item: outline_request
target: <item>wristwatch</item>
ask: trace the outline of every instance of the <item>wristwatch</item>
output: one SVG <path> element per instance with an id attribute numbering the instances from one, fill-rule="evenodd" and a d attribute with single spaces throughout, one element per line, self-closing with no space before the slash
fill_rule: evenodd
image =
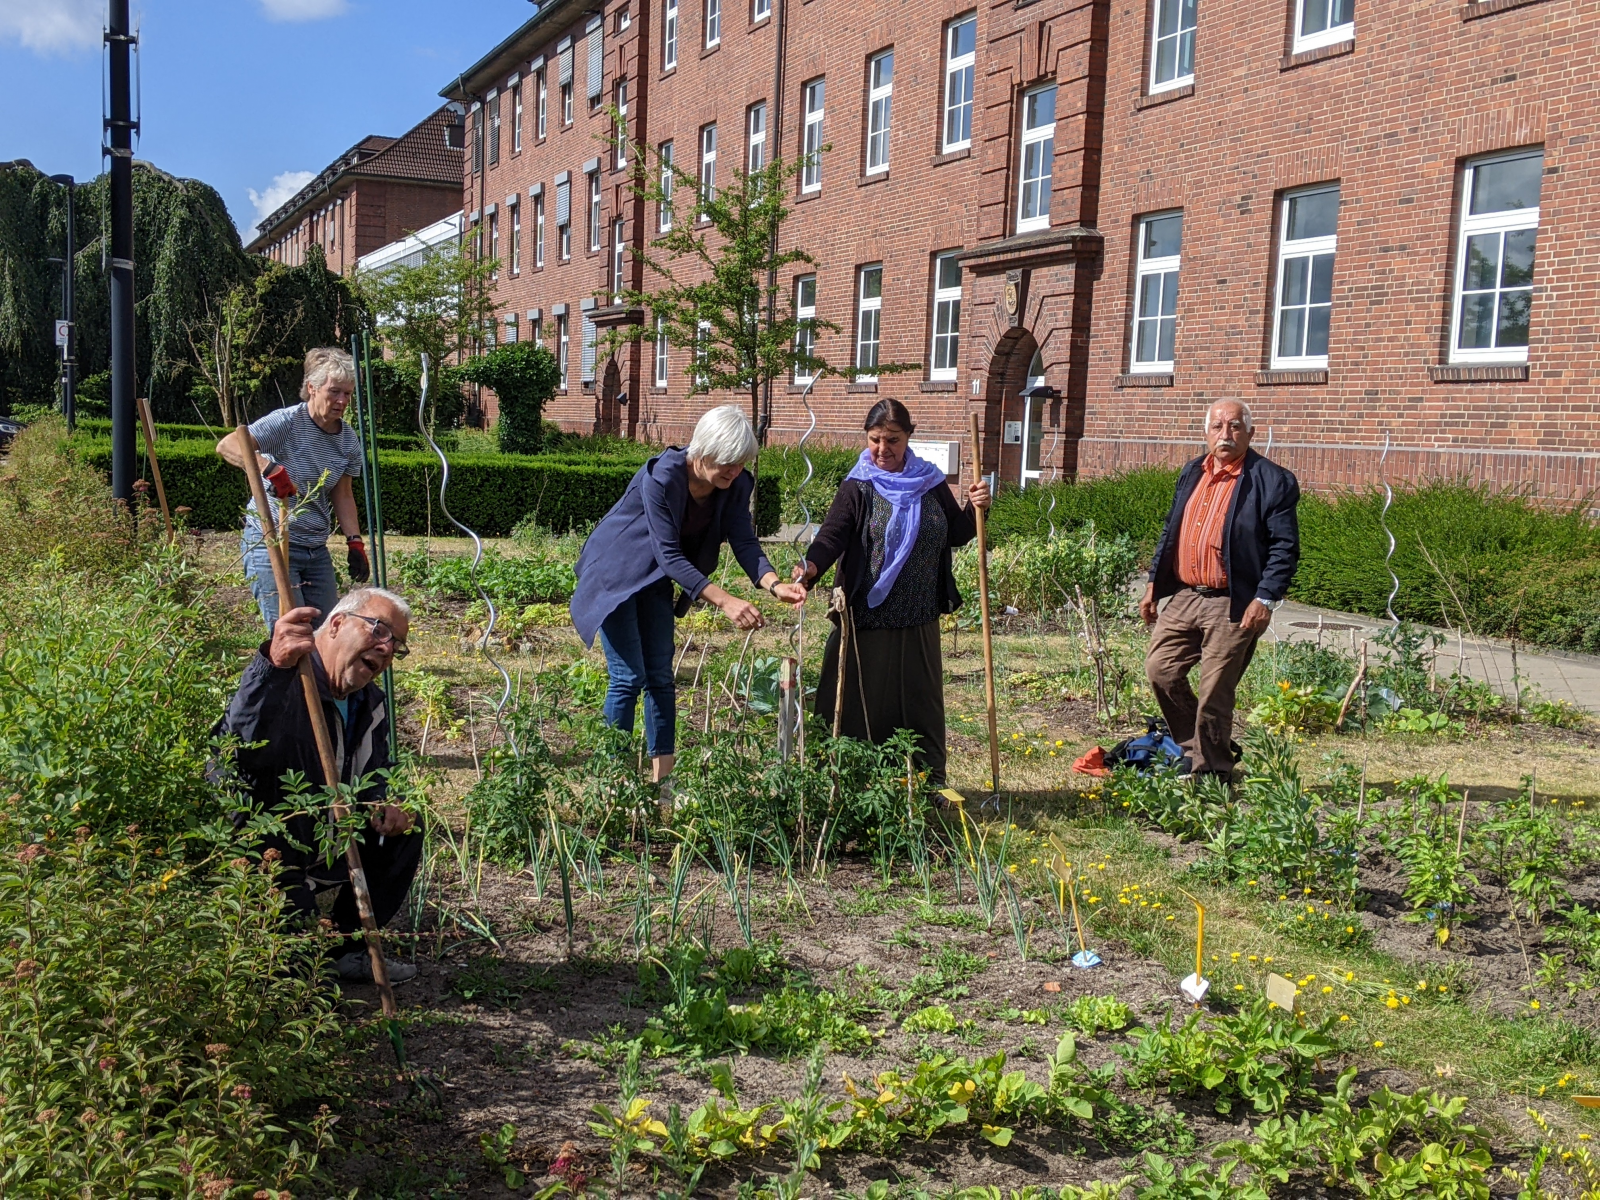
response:
<path id="1" fill-rule="evenodd" d="M 1262 597 L 1256 597 L 1257 601 L 1262 604 L 1270 610 L 1275 611 L 1285 602 L 1282 600 L 1273 600 Z"/>

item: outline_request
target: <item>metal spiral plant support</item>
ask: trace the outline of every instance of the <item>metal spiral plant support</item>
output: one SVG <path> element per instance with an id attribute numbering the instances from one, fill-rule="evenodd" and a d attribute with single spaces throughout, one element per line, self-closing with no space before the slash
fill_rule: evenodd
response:
<path id="1" fill-rule="evenodd" d="M 487 605 L 488 621 L 478 645 L 487 661 L 502 678 L 502 692 L 494 707 L 496 731 L 502 729 L 503 713 L 512 696 L 512 683 L 508 672 L 489 650 L 490 641 L 498 614 L 493 601 L 479 580 L 478 571 L 484 553 L 481 539 L 476 532 L 456 519 L 448 508 L 445 497 L 451 475 L 448 459 L 429 430 L 425 415 L 430 383 L 430 360 L 426 353 L 421 358 L 422 372 L 417 417 L 419 431 L 441 463 L 441 481 L 438 494 L 441 511 L 454 527 L 473 541 L 475 551 L 470 570 L 470 578 L 477 595 Z M 520 758 L 521 752 L 513 731 L 505 727 L 504 732 L 513 753 Z"/>
<path id="2" fill-rule="evenodd" d="M 1049 524 L 1049 540 L 1053 542 L 1058 534 L 1053 519 L 1053 514 L 1057 506 L 1057 496 L 1053 490 L 1050 494 L 1049 506 L 1044 515 Z M 1058 450 L 1060 435 L 1059 423 L 1052 431 L 1052 438 L 1051 447 L 1047 454 L 1048 460 L 1054 463 L 1054 456 Z M 1052 466 L 1052 483 L 1059 483 L 1060 477 L 1059 467 Z"/>
<path id="3" fill-rule="evenodd" d="M 1393 502 L 1393 491 L 1384 472 L 1384 468 L 1390 448 L 1390 433 L 1386 430 L 1384 446 L 1379 462 L 1380 478 L 1384 493 L 1384 500 L 1380 515 L 1380 525 L 1388 541 L 1387 551 L 1385 555 L 1385 567 L 1391 578 L 1392 587 L 1386 602 L 1386 613 L 1394 628 L 1398 628 L 1400 621 L 1393 609 L 1393 601 L 1397 596 L 1400 589 L 1400 581 L 1392 566 L 1392 560 L 1397 545 L 1395 537 L 1387 524 L 1387 516 Z"/>

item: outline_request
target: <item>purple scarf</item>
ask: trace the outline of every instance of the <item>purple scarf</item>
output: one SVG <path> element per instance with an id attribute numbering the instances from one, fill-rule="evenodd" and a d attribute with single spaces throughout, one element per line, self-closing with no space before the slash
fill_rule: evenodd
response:
<path id="1" fill-rule="evenodd" d="M 875 608 L 885 600 L 911 553 L 920 529 L 921 501 L 923 496 L 946 481 L 945 473 L 933 464 L 919 458 L 908 447 L 902 470 L 897 473 L 885 471 L 872 462 L 870 449 L 863 449 L 857 463 L 845 478 L 866 481 L 891 505 L 891 515 L 885 533 L 885 551 L 880 574 L 868 594 L 868 608 Z"/>

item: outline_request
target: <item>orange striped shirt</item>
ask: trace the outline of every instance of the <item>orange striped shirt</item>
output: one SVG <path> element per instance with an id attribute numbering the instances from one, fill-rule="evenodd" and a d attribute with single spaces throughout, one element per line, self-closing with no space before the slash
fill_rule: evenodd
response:
<path id="1" fill-rule="evenodd" d="M 1229 585 L 1223 558 L 1224 533 L 1232 498 L 1242 471 L 1243 458 L 1226 465 L 1219 465 L 1213 456 L 1208 455 L 1203 462 L 1202 474 L 1186 505 L 1181 524 L 1178 550 L 1177 571 L 1180 581 L 1189 586 L 1223 589 Z"/>

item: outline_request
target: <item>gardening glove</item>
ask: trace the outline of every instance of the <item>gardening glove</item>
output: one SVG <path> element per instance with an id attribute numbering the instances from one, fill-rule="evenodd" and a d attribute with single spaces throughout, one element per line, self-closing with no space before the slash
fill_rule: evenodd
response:
<path id="1" fill-rule="evenodd" d="M 347 562 L 349 574 L 354 583 L 366 583 L 370 577 L 370 563 L 361 536 L 347 536 Z"/>
<path id="2" fill-rule="evenodd" d="M 287 499 L 297 495 L 297 489 L 285 466 L 281 464 L 274 464 L 272 468 L 265 473 L 264 479 L 271 487 L 277 499 Z"/>

